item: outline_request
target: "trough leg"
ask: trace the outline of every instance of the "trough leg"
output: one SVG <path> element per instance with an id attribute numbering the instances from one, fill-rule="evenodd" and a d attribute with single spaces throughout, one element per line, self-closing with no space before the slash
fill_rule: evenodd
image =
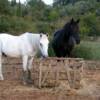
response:
<path id="1" fill-rule="evenodd" d="M 65 69 L 67 73 L 68 82 L 69 84 L 69 88 L 71 88 L 71 81 L 70 70 L 69 65 L 69 61 L 65 61 Z"/>
<path id="2" fill-rule="evenodd" d="M 42 63 L 40 63 L 39 68 L 39 88 L 41 88 L 42 84 Z"/>

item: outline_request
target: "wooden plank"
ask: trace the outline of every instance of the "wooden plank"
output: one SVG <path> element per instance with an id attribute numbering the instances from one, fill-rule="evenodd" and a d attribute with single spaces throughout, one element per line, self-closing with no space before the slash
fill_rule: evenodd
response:
<path id="1" fill-rule="evenodd" d="M 40 63 L 39 70 L 39 88 L 41 88 L 41 84 L 42 74 L 42 63 Z"/>
<path id="2" fill-rule="evenodd" d="M 41 85 L 44 84 L 45 81 L 51 69 L 51 64 L 49 62 L 48 69 L 45 73 L 44 78 L 43 76 L 43 81 L 41 78 Z M 42 70 L 41 69 L 41 71 L 42 71 Z"/>

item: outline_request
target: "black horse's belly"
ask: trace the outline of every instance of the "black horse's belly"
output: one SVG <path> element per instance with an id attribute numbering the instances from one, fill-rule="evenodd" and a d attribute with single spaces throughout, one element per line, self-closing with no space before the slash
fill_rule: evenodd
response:
<path id="1" fill-rule="evenodd" d="M 60 44 L 56 44 L 55 42 L 53 43 L 52 44 L 52 45 L 54 52 L 57 57 L 65 57 L 67 54 L 66 49 L 62 46 Z"/>
<path id="2" fill-rule="evenodd" d="M 59 43 L 55 41 L 53 42 L 52 43 L 52 47 L 56 56 L 59 57 L 70 57 L 71 55 L 71 53 L 74 47 L 74 45 L 69 45 L 66 43 Z"/>

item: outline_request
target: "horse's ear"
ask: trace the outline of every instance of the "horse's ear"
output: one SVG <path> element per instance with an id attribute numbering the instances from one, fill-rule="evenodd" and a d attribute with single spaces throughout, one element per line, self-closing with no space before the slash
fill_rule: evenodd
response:
<path id="1" fill-rule="evenodd" d="M 47 38 L 49 36 L 48 32 L 47 34 L 46 32 Z"/>
<path id="2" fill-rule="evenodd" d="M 71 25 L 72 24 L 74 23 L 74 19 L 72 18 L 70 21 Z"/>
<path id="3" fill-rule="evenodd" d="M 40 33 L 40 37 L 42 37 L 42 33 Z"/>
<path id="4" fill-rule="evenodd" d="M 80 19 L 79 19 L 75 22 L 78 23 L 80 22 Z"/>

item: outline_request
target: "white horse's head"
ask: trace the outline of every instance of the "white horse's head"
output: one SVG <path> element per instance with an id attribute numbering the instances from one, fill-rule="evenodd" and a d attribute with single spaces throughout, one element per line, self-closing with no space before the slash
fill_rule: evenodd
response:
<path id="1" fill-rule="evenodd" d="M 48 35 L 46 34 L 42 34 L 41 32 L 40 37 L 39 46 L 41 54 L 43 55 L 41 56 L 45 58 L 48 57 L 48 50 L 49 44 Z"/>

